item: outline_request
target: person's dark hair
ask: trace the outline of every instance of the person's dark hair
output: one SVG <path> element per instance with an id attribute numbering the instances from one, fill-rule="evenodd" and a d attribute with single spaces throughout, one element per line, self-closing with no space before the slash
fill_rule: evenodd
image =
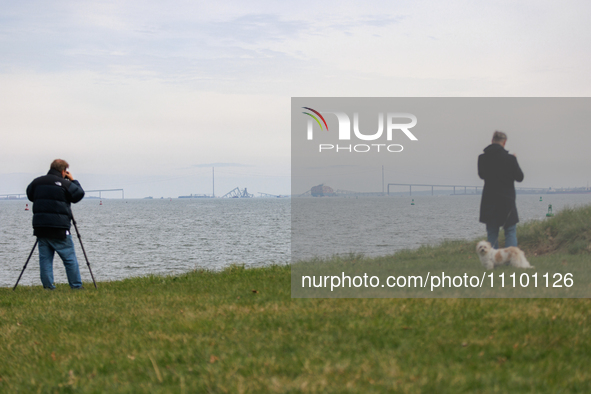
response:
<path id="1" fill-rule="evenodd" d="M 55 159 L 51 164 L 50 168 L 57 171 L 61 172 L 68 169 L 69 168 L 69 164 L 64 160 L 60 159 Z"/>
<path id="2" fill-rule="evenodd" d="M 507 140 L 507 135 L 503 132 L 499 131 L 495 131 L 493 135 L 492 142 L 494 143 L 498 143 L 502 141 Z"/>

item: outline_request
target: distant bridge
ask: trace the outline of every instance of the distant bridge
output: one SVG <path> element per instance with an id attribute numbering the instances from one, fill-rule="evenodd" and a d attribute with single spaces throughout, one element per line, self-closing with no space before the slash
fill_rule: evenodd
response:
<path id="1" fill-rule="evenodd" d="M 26 193 L 16 193 L 14 194 L 0 194 L 0 199 L 19 199 L 24 198 L 26 197 Z"/>
<path id="2" fill-rule="evenodd" d="M 26 193 L 14 193 L 12 194 L 0 194 L 0 199 L 19 199 L 27 197 Z M 101 189 L 97 190 L 85 190 L 85 193 L 99 192 L 99 198 L 102 198 L 102 192 L 106 192 L 119 191 L 121 192 L 122 199 L 124 199 L 124 189 Z"/>
<path id="3" fill-rule="evenodd" d="M 276 195 L 267 193 L 259 192 L 258 192 L 260 195 L 260 197 L 269 197 L 282 198 L 289 197 L 286 195 Z"/>
<path id="4" fill-rule="evenodd" d="M 222 196 L 222 198 L 250 198 L 254 197 L 254 195 L 247 192 L 247 188 L 244 188 L 244 190 L 240 190 L 239 187 L 237 187 L 234 189 Z"/>
<path id="5" fill-rule="evenodd" d="M 121 198 L 124 199 L 124 189 L 101 189 L 97 190 L 85 190 L 85 193 L 99 192 L 99 198 L 102 198 L 102 192 L 106 192 L 119 191 L 121 192 Z"/>
<path id="6" fill-rule="evenodd" d="M 456 185 L 445 185 L 423 184 L 412 184 L 392 183 L 388 183 L 387 190 L 387 194 L 390 195 L 390 186 L 409 186 L 409 195 L 412 196 L 412 187 L 431 187 L 432 195 L 434 195 L 434 188 L 453 188 L 453 194 L 468 194 L 468 189 L 474 189 L 474 194 L 477 194 L 479 187 L 481 190 L 484 186 L 478 186 Z M 516 188 L 517 190 L 526 191 L 548 191 L 548 188 Z M 456 188 L 464 189 L 464 193 L 456 193 Z"/>
<path id="7" fill-rule="evenodd" d="M 476 194 L 479 187 L 481 190 L 484 186 L 477 186 L 455 185 L 445 185 L 423 184 L 414 184 L 392 183 L 388 183 L 387 188 L 387 194 L 390 195 L 390 186 L 409 186 L 409 195 L 412 196 L 412 186 L 419 187 L 431 187 L 432 195 L 434 195 L 434 187 L 443 188 L 453 188 L 453 194 L 456 195 L 456 188 L 464 188 L 464 193 L 461 194 L 467 194 L 467 189 L 470 188 L 470 189 L 474 188 Z"/>

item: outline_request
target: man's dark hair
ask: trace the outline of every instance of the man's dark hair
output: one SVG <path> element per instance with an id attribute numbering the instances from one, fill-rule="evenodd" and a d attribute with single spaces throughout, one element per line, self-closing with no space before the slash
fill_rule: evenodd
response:
<path id="1" fill-rule="evenodd" d="M 55 159 L 51 164 L 50 168 L 57 171 L 61 172 L 69 168 L 69 164 L 64 160 L 60 159 Z"/>

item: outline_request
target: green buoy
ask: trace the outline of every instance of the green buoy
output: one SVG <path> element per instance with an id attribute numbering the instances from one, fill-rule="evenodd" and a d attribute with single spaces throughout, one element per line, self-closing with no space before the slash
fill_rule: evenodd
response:
<path id="1" fill-rule="evenodd" d="M 413 198 L 411 204 L 411 205 L 415 205 L 414 200 Z"/>
<path id="2" fill-rule="evenodd" d="M 538 201 L 542 202 L 542 197 L 540 195 L 540 200 Z"/>
<path id="3" fill-rule="evenodd" d="M 548 207 L 548 213 L 547 211 L 546 217 L 553 217 L 554 215 L 552 211 L 552 206 L 550 203 Z"/>

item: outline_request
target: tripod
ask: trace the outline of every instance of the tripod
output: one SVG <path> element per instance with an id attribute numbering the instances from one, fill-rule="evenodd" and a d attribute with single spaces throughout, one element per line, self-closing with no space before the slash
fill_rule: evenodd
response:
<path id="1" fill-rule="evenodd" d="M 36 240 L 34 245 L 29 255 L 16 283 L 14 287 L 13 286 L 13 290 L 14 292 L 17 286 L 24 272 L 33 253 L 38 243 L 38 240 Z"/>
<path id="2" fill-rule="evenodd" d="M 77 223 L 72 214 L 72 221 L 76 230 L 76 233 L 78 238 L 85 258 L 95 289 L 98 288 L 93 274 L 90 266 L 88 258 L 83 245 L 79 231 L 77 227 Z M 15 285 L 13 288 L 14 292 L 21 278 L 36 247 L 38 243 L 38 239 L 37 239 L 30 253 Z"/>
<path id="3" fill-rule="evenodd" d="M 77 227 L 77 223 L 72 214 L 72 221 L 76 230 L 77 236 L 79 240 L 85 259 L 95 288 L 96 289 L 98 288 L 93 274 L 90 266 L 88 258 L 83 245 L 79 231 Z"/>

